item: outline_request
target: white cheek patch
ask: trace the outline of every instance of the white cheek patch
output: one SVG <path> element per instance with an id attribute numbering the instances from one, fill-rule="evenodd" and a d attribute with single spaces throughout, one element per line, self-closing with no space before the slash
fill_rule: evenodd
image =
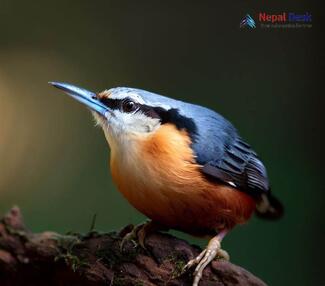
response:
<path id="1" fill-rule="evenodd" d="M 111 118 L 111 122 L 112 128 L 116 130 L 116 132 L 127 133 L 146 133 L 154 131 L 160 124 L 160 120 L 156 118 L 151 118 L 140 112 L 132 113 L 125 113 L 118 111 L 114 111 L 115 116 Z"/>

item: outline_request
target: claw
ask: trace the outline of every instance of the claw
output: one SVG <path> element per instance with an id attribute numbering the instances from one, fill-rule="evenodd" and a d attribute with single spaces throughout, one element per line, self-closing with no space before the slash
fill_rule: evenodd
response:
<path id="1" fill-rule="evenodd" d="M 138 230 L 137 234 L 138 242 L 141 247 L 146 250 L 145 241 L 147 234 L 146 229 L 146 225 L 142 225 L 144 226 Z"/>
<path id="2" fill-rule="evenodd" d="M 202 259 L 201 259 L 194 272 L 194 277 L 193 286 L 198 286 L 203 273 L 203 271 L 208 264 L 216 257 L 218 248 L 207 248 L 207 249 Z M 219 242 L 219 246 L 216 247 L 220 247 L 220 243 Z"/>
<path id="3" fill-rule="evenodd" d="M 226 233 L 226 231 L 224 231 L 219 234 L 210 240 L 208 245 L 206 249 L 201 252 L 197 257 L 191 260 L 187 263 L 183 269 L 183 272 L 188 270 L 190 268 L 195 265 L 197 265 L 194 272 L 194 280 L 192 286 L 198 286 L 199 282 L 202 277 L 203 271 L 208 264 L 212 261 L 218 256 L 227 260 L 229 260 L 229 254 L 225 251 L 221 249 L 221 241 Z"/>
<path id="4" fill-rule="evenodd" d="M 134 247 L 136 247 L 139 245 L 144 249 L 146 250 L 145 244 L 145 240 L 148 234 L 159 230 L 163 230 L 167 228 L 165 228 L 159 224 L 156 223 L 152 221 L 147 221 L 143 223 L 136 226 L 128 233 L 123 237 L 120 247 L 122 251 L 126 241 L 131 241 L 134 243 Z"/>
<path id="5" fill-rule="evenodd" d="M 138 232 L 142 229 L 145 224 L 146 223 L 140 224 L 134 227 L 133 228 L 132 230 L 123 237 L 121 242 L 120 245 L 120 250 L 122 251 L 124 247 L 125 243 L 129 241 L 133 243 L 135 249 L 138 245 L 138 243 L 135 241 L 139 241 L 140 242 L 139 243 L 141 247 L 143 243 L 143 242 L 140 241 L 139 240 Z"/>
<path id="6" fill-rule="evenodd" d="M 202 258 L 204 255 L 206 251 L 206 249 L 204 249 L 196 258 L 192 259 L 184 266 L 183 271 L 184 272 L 188 270 L 193 266 L 199 263 Z"/>
<path id="7" fill-rule="evenodd" d="M 221 249 L 218 249 L 217 253 L 217 257 L 223 259 L 227 261 L 230 261 L 230 257 L 227 251 L 224 250 L 220 248 Z"/>

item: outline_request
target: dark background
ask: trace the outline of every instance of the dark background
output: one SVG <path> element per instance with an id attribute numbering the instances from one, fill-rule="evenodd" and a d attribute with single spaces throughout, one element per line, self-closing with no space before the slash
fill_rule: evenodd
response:
<path id="1" fill-rule="evenodd" d="M 126 202 L 113 186 L 107 163 L 109 150 L 101 130 L 94 127 L 94 122 L 86 109 L 48 85 L 47 81 L 66 81 L 97 91 L 116 86 L 128 86 L 141 88 L 213 108 L 232 121 L 246 140 L 253 145 L 266 164 L 274 193 L 282 200 L 286 208 L 286 216 L 276 224 L 253 218 L 248 225 L 237 227 L 224 241 L 223 247 L 230 252 L 232 261 L 248 269 L 271 285 L 324 285 L 323 266 L 324 220 L 323 209 L 323 135 L 323 90 L 320 86 L 321 74 L 324 70 L 320 29 L 320 9 L 310 1 L 274 1 L 270 4 L 263 4 L 259 1 L 148 1 L 0 1 L 0 212 L 4 214 L 14 203 L 21 207 L 28 225 L 35 231 L 52 230 L 63 232 L 72 231 L 85 232 L 89 229 L 93 215 L 97 214 L 96 230 L 107 231 L 120 228 L 129 223 L 140 223 L 144 218 Z M 248 13 L 256 20 L 259 11 L 271 13 L 292 12 L 301 13 L 310 12 L 313 16 L 313 27 L 302 29 L 239 29 L 240 20 Z M 203 246 L 207 241 L 184 237 Z"/>

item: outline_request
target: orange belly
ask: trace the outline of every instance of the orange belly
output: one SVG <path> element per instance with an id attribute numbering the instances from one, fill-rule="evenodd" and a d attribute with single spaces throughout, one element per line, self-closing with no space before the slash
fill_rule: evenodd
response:
<path id="1" fill-rule="evenodd" d="M 134 207 L 151 219 L 159 222 L 167 227 L 198 235 L 206 235 L 223 228 L 230 228 L 249 219 L 255 208 L 255 202 L 250 196 L 229 186 L 210 181 L 200 172 L 201 166 L 195 163 L 193 151 L 189 146 L 191 142 L 186 132 L 177 130 L 173 125 L 166 124 L 162 126 L 152 135 L 145 137 L 135 137 L 131 139 L 127 150 L 120 148 L 112 148 L 111 157 L 111 169 L 114 180 L 119 190 Z"/>

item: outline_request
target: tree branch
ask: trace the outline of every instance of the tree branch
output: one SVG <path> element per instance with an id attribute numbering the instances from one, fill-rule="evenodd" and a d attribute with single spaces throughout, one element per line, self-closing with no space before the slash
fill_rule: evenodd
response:
<path id="1" fill-rule="evenodd" d="M 0 285 L 5 286 L 25 285 L 23 286 L 66 285 L 90 286 L 95 285 L 143 285 L 147 286 L 162 285 L 191 285 L 192 279 L 192 271 L 181 274 L 182 268 L 188 260 L 196 256 L 201 251 L 198 247 L 190 245 L 186 242 L 167 234 L 156 233 L 148 236 L 146 240 L 146 250 L 135 246 L 130 242 L 126 242 L 122 252 L 120 248 L 121 237 L 133 227 L 131 226 L 126 227 L 119 233 L 99 233 L 93 231 L 84 235 L 78 234 L 62 235 L 52 232 L 46 232 L 34 234 L 25 227 L 19 208 L 14 207 L 0 220 Z M 215 285 L 220 286 L 245 286 L 267 286 L 263 282 L 244 269 L 225 261 L 215 260 L 205 271 L 199 286 Z"/>

